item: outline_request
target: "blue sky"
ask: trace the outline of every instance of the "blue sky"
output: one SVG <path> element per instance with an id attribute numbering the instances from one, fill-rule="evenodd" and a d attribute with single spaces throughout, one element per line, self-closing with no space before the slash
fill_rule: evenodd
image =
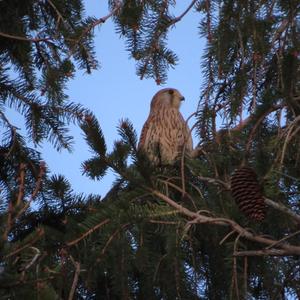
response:
<path id="1" fill-rule="evenodd" d="M 169 71 L 167 83 L 160 87 L 151 79 L 140 80 L 135 74 L 135 61 L 129 58 L 129 53 L 125 51 L 125 41 L 116 34 L 113 22 L 109 20 L 100 27 L 95 29 L 96 39 L 95 43 L 97 56 L 102 67 L 90 75 L 78 71 L 74 80 L 70 81 L 67 93 L 73 102 L 80 103 L 94 112 L 100 123 L 110 150 L 114 140 L 118 139 L 117 128 L 120 119 L 129 118 L 139 134 L 148 115 L 151 98 L 160 88 L 173 87 L 179 89 L 186 99 L 181 110 L 185 118 L 195 111 L 199 100 L 201 81 L 201 73 L 200 62 L 204 45 L 204 40 L 199 38 L 198 29 L 200 14 L 194 11 L 190 11 L 181 22 L 177 23 L 169 35 L 169 47 L 179 55 L 179 63 L 176 68 Z M 74 151 L 70 155 L 67 151 L 56 152 L 50 144 L 44 143 L 38 150 L 42 152 L 44 158 L 53 173 L 66 175 L 76 192 L 93 193 L 104 195 L 112 183 L 114 176 L 110 173 L 101 181 L 93 181 L 81 174 L 81 163 L 91 156 L 79 128 L 72 126 L 71 133 L 75 139 Z M 86 14 L 98 17 L 105 16 L 108 12 L 107 1 L 86 0 Z M 181 14 L 189 4 L 189 1 L 178 1 L 174 12 L 175 16 Z"/>

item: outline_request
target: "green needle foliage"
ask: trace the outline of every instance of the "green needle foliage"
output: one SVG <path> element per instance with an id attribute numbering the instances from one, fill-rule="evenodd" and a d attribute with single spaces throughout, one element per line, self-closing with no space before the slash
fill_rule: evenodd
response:
<path id="1" fill-rule="evenodd" d="M 111 13 L 99 19 L 85 18 L 83 0 L 13 1 L 0 1 L 0 116 L 3 135 L 0 151 L 0 239 L 0 299 L 142 299 L 146 300 L 163 299 L 295 299 L 300 297 L 299 240 L 300 208 L 300 156 L 299 147 L 300 101 L 300 34 L 300 6 L 297 0 L 218 1 L 214 0 L 191 1 L 181 15 L 173 16 L 172 11 L 177 1 L 137 0 L 109 1 Z M 183 152 L 173 166 L 153 166 L 145 154 L 137 148 L 138 137 L 130 120 L 122 120 L 118 127 L 119 138 L 109 152 L 101 127 L 93 113 L 69 101 L 64 89 L 77 68 L 90 72 L 97 67 L 93 46 L 93 28 L 112 18 L 119 34 L 125 38 L 128 51 L 136 62 L 138 77 L 154 79 L 158 85 L 166 80 L 168 68 L 177 64 L 177 56 L 167 46 L 167 35 L 174 25 L 194 10 L 199 16 L 200 35 L 208 41 L 203 56 L 203 84 L 194 127 L 198 138 L 194 157 L 186 157 Z M 71 149 L 72 138 L 68 133 L 68 125 L 73 121 L 81 127 L 91 152 L 91 158 L 82 158 L 82 172 L 92 180 L 101 180 L 109 169 L 118 176 L 106 196 L 75 194 L 67 179 L 60 175 L 52 175 L 38 152 L 30 146 L 6 114 L 8 108 L 17 110 L 25 119 L 26 130 L 35 146 L 48 139 L 56 149 Z M 249 219 L 239 210 L 230 192 L 230 178 L 235 169 L 248 165 L 257 173 L 267 207 L 267 215 L 261 223 Z"/>

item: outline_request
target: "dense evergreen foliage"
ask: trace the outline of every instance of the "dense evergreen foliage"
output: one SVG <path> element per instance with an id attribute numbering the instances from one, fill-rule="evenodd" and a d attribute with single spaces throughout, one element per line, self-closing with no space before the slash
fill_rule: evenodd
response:
<path id="1" fill-rule="evenodd" d="M 0 159 L 1 204 L 0 209 L 1 234 L 0 295 L 1 299 L 223 299 L 300 299 L 300 246 L 299 239 L 300 209 L 300 130 L 300 5 L 298 0 L 191 1 L 181 15 L 173 16 L 171 12 L 176 0 L 137 0 L 109 1 L 110 13 L 99 19 L 84 16 L 84 0 L 2 0 L 0 5 L 0 113 L 2 140 Z M 137 135 L 129 119 L 119 123 L 119 137 L 110 153 L 99 123 L 91 111 L 69 101 L 64 89 L 78 67 L 90 72 L 97 67 L 93 49 L 93 29 L 112 17 L 119 34 L 126 40 L 128 50 L 137 62 L 137 76 L 154 79 L 158 85 L 167 79 L 167 70 L 178 62 L 176 55 L 167 46 L 167 32 L 188 13 L 198 13 L 200 33 L 207 41 L 202 65 L 204 82 L 194 125 L 198 137 L 196 158 L 182 156 L 174 166 L 153 167 L 144 154 L 137 150 Z M 15 109 L 24 116 L 27 131 L 34 145 L 48 139 L 56 149 L 71 149 L 72 138 L 68 133 L 68 124 L 75 121 L 81 128 L 92 153 L 92 158 L 83 158 L 83 174 L 99 181 L 110 168 L 119 176 L 109 192 L 102 200 L 99 195 L 76 195 L 65 177 L 52 175 L 40 153 L 29 147 L 20 131 L 6 115 L 6 109 Z M 258 174 L 267 210 L 266 218 L 260 222 L 251 221 L 239 210 L 231 195 L 229 178 L 235 169 L 247 165 Z"/>

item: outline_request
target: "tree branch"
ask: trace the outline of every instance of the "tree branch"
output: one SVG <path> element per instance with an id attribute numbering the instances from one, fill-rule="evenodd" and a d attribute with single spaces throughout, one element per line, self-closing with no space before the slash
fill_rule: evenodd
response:
<path id="1" fill-rule="evenodd" d="M 45 164 L 46 163 L 42 162 L 40 164 L 40 169 L 38 177 L 35 188 L 30 197 L 30 198 L 23 207 L 18 213 L 14 219 L 14 221 L 20 217 L 28 208 L 32 202 L 33 201 L 34 201 L 37 195 L 40 190 L 42 184 L 42 180 L 45 172 Z"/>
<path id="2" fill-rule="evenodd" d="M 22 251 L 28 247 L 32 245 L 38 240 L 39 240 L 39 238 L 43 236 L 45 232 L 44 233 L 44 229 L 40 228 L 38 229 L 37 230 L 37 237 L 36 235 L 33 239 L 23 246 L 9 253 L 8 255 L 4 256 L 4 259 L 8 258 Z"/>
<path id="3" fill-rule="evenodd" d="M 171 25 L 172 25 L 182 20 L 182 19 L 193 7 L 197 1 L 198 0 L 193 0 L 183 13 L 177 17 L 174 18 L 170 24 Z"/>
<path id="4" fill-rule="evenodd" d="M 72 241 L 67 242 L 66 245 L 68 246 L 72 246 L 76 244 L 87 236 L 94 232 L 95 231 L 99 228 L 108 223 L 109 221 L 110 223 L 110 219 L 105 219 L 105 220 L 93 227 L 83 234 L 78 238 Z"/>
<path id="5" fill-rule="evenodd" d="M 244 228 L 234 221 L 229 219 L 223 218 L 215 218 L 202 215 L 196 212 L 193 212 L 179 204 L 174 201 L 167 196 L 156 190 L 148 188 L 153 194 L 170 205 L 178 210 L 182 214 L 192 219 L 188 224 L 212 224 L 222 226 L 228 226 L 230 227 L 239 234 L 239 236 L 251 241 L 257 242 L 261 244 L 272 246 L 278 241 L 264 237 L 254 234 Z M 285 243 L 278 245 L 278 248 L 285 251 L 291 255 L 300 255 L 300 246 L 296 246 Z"/>
<path id="6" fill-rule="evenodd" d="M 90 25 L 83 31 L 79 37 L 79 38 L 74 41 L 74 45 L 72 49 L 70 50 L 69 57 L 70 57 L 73 55 L 77 44 L 79 44 L 83 37 L 89 33 L 92 29 L 99 25 L 104 23 L 110 18 L 118 12 L 122 6 L 122 1 L 116 1 L 116 4 L 114 8 L 110 13 L 105 16 L 98 19 Z"/>
<path id="7" fill-rule="evenodd" d="M 52 40 L 52 37 L 43 38 L 33 37 L 28 37 L 16 36 L 11 34 L 0 32 L 0 36 L 7 38 L 8 38 L 21 41 L 30 42 L 39 42 Z"/>
<path id="8" fill-rule="evenodd" d="M 284 213 L 289 215 L 291 217 L 298 223 L 300 224 L 300 215 L 297 214 L 287 207 L 279 203 L 273 201 L 273 200 L 266 198 L 264 198 L 265 202 L 268 206 L 273 207 L 275 209 L 279 210 Z"/>
<path id="9" fill-rule="evenodd" d="M 95 260 L 98 262 L 100 261 L 102 256 L 105 254 L 106 250 L 110 244 L 120 231 L 127 227 L 130 224 L 128 223 L 127 223 L 122 226 L 122 227 L 118 229 L 110 236 L 102 250 L 99 257 Z"/>
<path id="10" fill-rule="evenodd" d="M 296 222 L 300 224 L 300 215 L 299 215 L 294 212 L 289 208 L 283 205 L 265 197 L 264 196 L 264 200 L 267 205 L 288 215 L 293 218 Z M 205 181 L 209 183 L 217 185 L 221 185 L 225 190 L 230 191 L 231 189 L 230 184 L 226 183 L 226 182 L 219 179 L 210 178 L 201 176 L 197 176 L 198 179 L 202 181 Z"/>
<path id="11" fill-rule="evenodd" d="M 75 261 L 72 257 L 71 255 L 70 258 L 72 262 L 75 267 L 75 272 L 71 289 L 69 293 L 68 300 L 72 300 L 74 299 L 74 295 L 77 285 L 80 272 L 80 263 Z"/>
<path id="12" fill-rule="evenodd" d="M 237 251 L 233 253 L 233 256 L 236 257 L 240 257 L 257 256 L 291 256 L 296 254 L 294 252 L 289 250 L 275 249 L 261 249 L 263 250 L 259 250 L 241 251 Z"/>

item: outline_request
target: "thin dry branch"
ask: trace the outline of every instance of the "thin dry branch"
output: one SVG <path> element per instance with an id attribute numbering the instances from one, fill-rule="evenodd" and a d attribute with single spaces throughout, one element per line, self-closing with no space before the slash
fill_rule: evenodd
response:
<path id="1" fill-rule="evenodd" d="M 254 234 L 241 226 L 234 221 L 226 218 L 217 218 L 201 215 L 188 209 L 177 203 L 170 198 L 158 191 L 153 189 L 148 188 L 153 194 L 170 205 L 178 210 L 182 214 L 191 219 L 192 220 L 187 223 L 192 224 L 212 224 L 222 226 L 229 226 L 233 230 L 237 232 L 240 236 L 242 238 L 262 244 L 270 246 L 278 241 Z M 287 243 L 283 243 L 277 246 L 281 250 L 283 250 L 291 255 L 300 255 L 300 246 L 291 245 Z"/>
<path id="2" fill-rule="evenodd" d="M 85 29 L 79 37 L 78 39 L 72 39 L 66 38 L 66 41 L 67 40 L 74 43 L 74 46 L 70 49 L 68 57 L 70 58 L 74 53 L 75 51 L 76 45 L 77 45 L 81 42 L 82 38 L 86 35 L 94 28 L 100 24 L 101 24 L 105 23 L 108 19 L 118 12 L 122 5 L 122 1 L 116 1 L 116 4 L 114 9 L 107 15 L 98 19 L 90 25 L 85 28 Z M 20 41 L 37 43 L 41 42 L 45 42 L 52 41 L 58 38 L 57 36 L 46 37 L 42 38 L 38 37 L 38 33 L 36 37 L 32 37 L 20 36 L 8 33 L 0 32 L 0 36 L 7 38 L 16 40 Z M 58 16 L 57 25 L 61 19 L 66 26 L 67 23 L 65 19 L 64 19 L 62 15 L 54 4 L 51 0 L 47 0 L 50 6 L 54 9 Z"/>
<path id="3" fill-rule="evenodd" d="M 12 216 L 13 212 L 14 208 L 13 210 L 13 205 L 12 201 L 9 201 L 8 205 L 8 209 L 7 224 L 2 237 L 3 241 L 7 241 L 9 231 L 11 230 L 12 224 Z"/>
<path id="4" fill-rule="evenodd" d="M 21 163 L 20 166 L 20 173 L 18 178 L 19 182 L 19 190 L 17 199 L 16 206 L 18 206 L 20 205 L 22 201 L 24 196 L 25 184 L 25 171 L 26 165 L 23 163 Z"/>
<path id="5" fill-rule="evenodd" d="M 43 228 L 39 228 L 37 231 L 37 235 L 30 241 L 26 244 L 19 248 L 9 253 L 8 255 L 4 256 L 4 259 L 6 259 L 20 252 L 34 244 L 35 242 L 41 238 L 44 234 L 45 233 Z"/>
<path id="6" fill-rule="evenodd" d="M 247 255 L 244 259 L 244 272 L 243 276 L 244 282 L 244 298 L 245 300 L 247 296 L 248 280 L 248 259 Z"/>
<path id="7" fill-rule="evenodd" d="M 96 261 L 99 262 L 102 256 L 105 254 L 106 250 L 110 244 L 120 231 L 127 227 L 130 224 L 128 223 L 125 224 L 120 228 L 115 231 L 109 238 L 102 250 L 100 256 Z"/>
<path id="8" fill-rule="evenodd" d="M 276 111 L 285 107 L 284 105 L 275 105 L 261 115 L 251 132 L 246 146 L 246 151 L 250 148 L 253 137 L 257 129 L 259 124 L 270 114 Z M 239 124 L 232 128 L 228 128 L 228 133 L 238 132 L 241 131 L 252 122 L 255 116 L 254 113 L 243 120 L 240 121 Z M 203 147 L 197 147 L 193 150 L 192 155 L 193 159 L 194 158 L 198 157 L 202 152 L 203 154 Z M 217 140 L 220 136 L 220 134 L 225 130 L 223 129 L 216 131 L 215 137 Z M 197 125 L 196 123 L 194 126 Z"/>
<path id="9" fill-rule="evenodd" d="M 30 198 L 18 213 L 14 219 L 13 222 L 17 220 L 29 207 L 30 205 L 35 199 L 37 195 L 41 188 L 42 182 L 43 177 L 45 173 L 46 167 L 44 162 L 41 162 L 40 164 L 40 168 L 39 172 L 38 177 L 35 188 L 30 197 Z"/>
<path id="10" fill-rule="evenodd" d="M 183 188 L 181 188 L 175 184 L 171 182 L 169 181 L 171 180 L 164 180 L 158 179 L 158 181 L 159 181 L 166 184 L 166 185 L 171 187 L 180 192 L 181 192 L 183 197 L 187 197 L 191 202 L 192 204 L 195 209 L 198 209 L 193 199 L 190 194 L 186 192 Z"/>
<path id="11" fill-rule="evenodd" d="M 177 17 L 175 17 L 172 21 L 170 25 L 172 25 L 182 20 L 183 17 L 193 8 L 197 1 L 198 0 L 193 0 L 182 14 Z"/>
<path id="12" fill-rule="evenodd" d="M 287 207 L 283 205 L 273 201 L 273 200 L 266 198 L 264 198 L 266 204 L 271 207 L 284 213 L 288 215 L 293 218 L 296 222 L 300 224 L 300 215 L 297 214 Z"/>
<path id="13" fill-rule="evenodd" d="M 72 262 L 75 267 L 75 271 L 72 285 L 71 289 L 69 293 L 68 300 L 70 300 L 74 299 L 74 296 L 76 289 L 79 277 L 80 271 L 80 263 L 75 261 L 72 257 L 71 255 L 70 258 Z"/>
<path id="14" fill-rule="evenodd" d="M 52 37 L 43 38 L 33 37 L 29 37 L 17 36 L 12 34 L 1 32 L 0 31 L 0 36 L 11 39 L 22 41 L 28 42 L 32 42 L 36 43 L 39 42 L 43 42 L 47 41 L 52 40 Z"/>
<path id="15" fill-rule="evenodd" d="M 98 19 L 94 22 L 85 28 L 85 29 L 81 34 L 78 39 L 77 38 L 74 42 L 74 45 L 70 51 L 68 57 L 70 57 L 74 54 L 76 46 L 80 43 L 82 39 L 96 27 L 99 25 L 104 23 L 110 18 L 114 15 L 121 9 L 122 5 L 122 1 L 116 1 L 116 5 L 115 5 L 114 9 L 105 16 Z"/>
<path id="16" fill-rule="evenodd" d="M 270 249 L 286 240 L 291 238 L 299 234 L 300 232 L 300 230 L 297 231 L 279 240 L 275 243 L 274 244 L 267 247 L 264 249 Z"/>
<path id="17" fill-rule="evenodd" d="M 297 116 L 293 121 L 291 124 L 290 123 L 286 129 L 285 128 L 285 133 L 284 133 L 286 136 L 282 150 L 282 151 L 280 162 L 281 167 L 283 164 L 284 159 L 287 148 L 287 147 L 289 143 L 293 137 L 299 130 L 299 125 L 297 128 L 298 123 L 300 120 L 300 116 Z M 295 131 L 294 128 L 296 127 L 297 127 Z"/>
<path id="18" fill-rule="evenodd" d="M 143 79 L 145 75 L 146 71 L 151 59 L 151 54 L 157 50 L 157 42 L 164 31 L 163 32 L 160 28 L 155 30 L 154 36 L 152 40 L 153 41 L 151 47 L 149 47 L 149 50 L 147 54 L 148 57 L 146 61 L 143 66 L 143 68 L 141 72 L 140 79 Z M 166 24 L 165 30 L 166 30 L 173 25 L 178 22 L 182 20 L 182 19 L 193 7 L 197 1 L 198 0 L 193 0 L 182 14 L 177 17 L 173 18 L 168 24 Z M 168 4 L 167 1 L 163 1 L 165 2 L 161 5 L 160 18 L 164 16 L 163 15 L 168 8 Z M 156 81 L 158 85 L 161 83 L 159 76 L 156 76 Z"/>
<path id="19" fill-rule="evenodd" d="M 288 215 L 293 218 L 295 222 L 300 223 L 300 215 L 299 215 L 294 212 L 289 208 L 268 198 L 264 197 L 264 200 L 267 205 Z M 225 189 L 223 190 L 230 191 L 231 189 L 230 184 L 229 184 L 226 182 L 219 179 L 212 178 L 200 176 L 197 176 L 198 179 L 202 181 L 205 181 L 209 183 L 222 186 Z"/>
<path id="20" fill-rule="evenodd" d="M 101 222 L 93 227 L 76 239 L 68 242 L 65 244 L 68 246 L 72 246 L 76 244 L 86 237 L 91 234 L 98 229 L 104 225 L 110 222 L 110 219 L 105 219 L 105 220 Z"/>
<path id="21" fill-rule="evenodd" d="M 19 169 L 20 169 L 19 174 L 18 180 L 19 182 L 19 189 L 17 199 L 15 205 L 13 204 L 13 200 L 10 200 L 8 206 L 8 211 L 7 222 L 6 227 L 3 234 L 3 240 L 5 240 L 6 242 L 9 233 L 14 223 L 13 214 L 16 208 L 20 205 L 22 201 L 24 196 L 25 184 L 25 169 L 26 165 L 23 163 L 21 163 Z"/>
<path id="22" fill-rule="evenodd" d="M 65 20 L 61 13 L 60 12 L 55 5 L 51 0 L 47 0 L 47 1 L 49 4 L 55 11 L 59 18 L 60 19 L 64 22 L 65 22 Z"/>
<path id="23" fill-rule="evenodd" d="M 30 247 L 30 249 L 34 250 L 35 254 L 31 261 L 24 267 L 24 273 L 27 270 L 34 264 L 41 254 L 40 250 L 38 248 L 34 247 Z"/>
<path id="24" fill-rule="evenodd" d="M 178 225 L 181 223 L 179 222 L 174 221 L 170 221 L 154 220 L 150 220 L 147 222 L 151 223 L 156 224 L 173 225 Z"/>
<path id="25" fill-rule="evenodd" d="M 233 253 L 233 256 L 236 257 L 240 257 L 259 256 L 292 256 L 296 254 L 292 251 L 280 249 L 263 249 L 261 250 L 257 250 L 241 251 L 237 251 Z"/>

